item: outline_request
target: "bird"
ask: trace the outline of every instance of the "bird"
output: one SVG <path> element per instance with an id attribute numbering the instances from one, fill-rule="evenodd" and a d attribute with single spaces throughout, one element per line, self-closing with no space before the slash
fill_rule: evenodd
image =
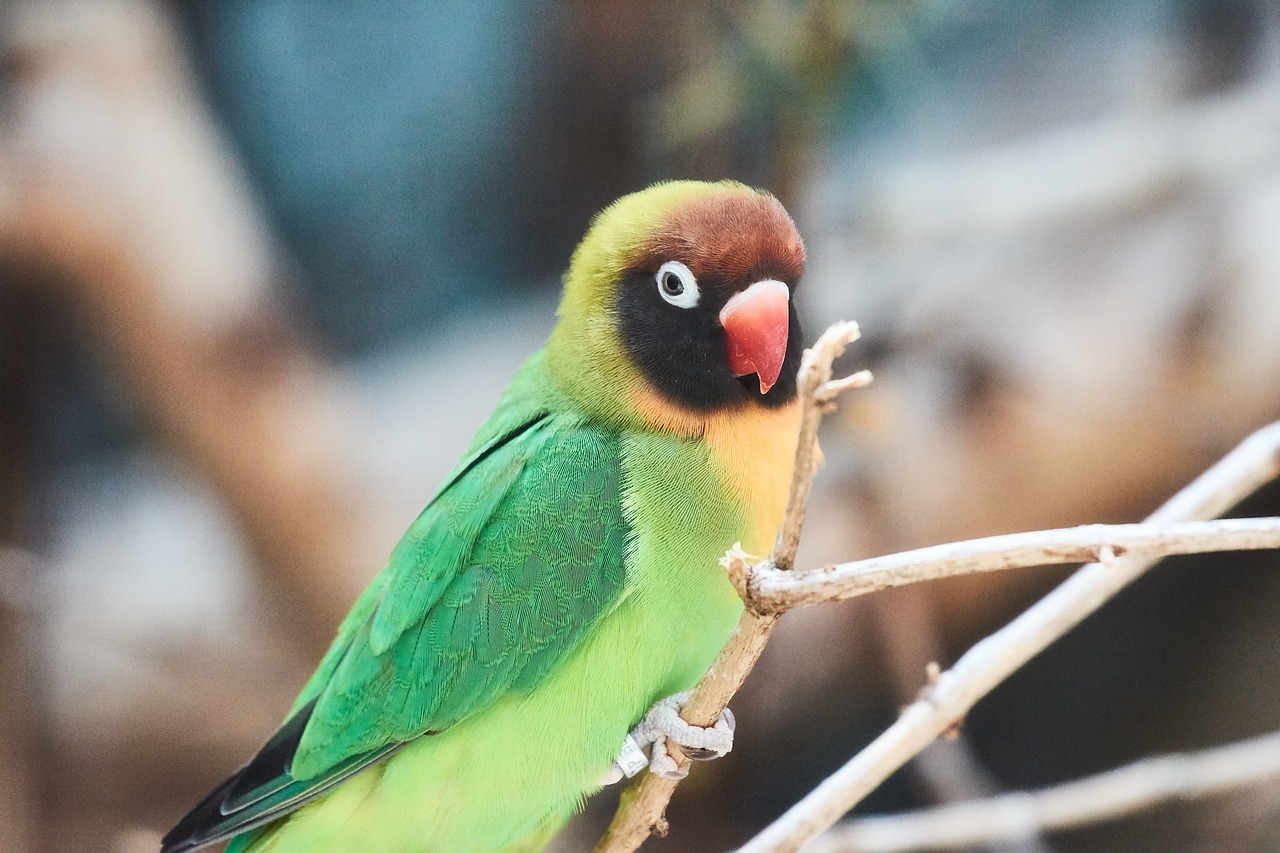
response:
<path id="1" fill-rule="evenodd" d="M 718 561 L 733 546 L 767 554 L 781 525 L 796 449 L 800 410 L 795 386 L 803 339 L 793 296 L 805 264 L 805 247 L 790 215 L 772 194 L 737 182 L 668 181 L 623 196 L 597 214 L 569 260 L 555 326 L 546 343 L 520 367 L 495 410 L 357 601 L 282 725 L 255 756 L 177 823 L 162 840 L 162 853 L 180 853 L 231 838 L 228 853 L 363 851 L 370 853 L 518 853 L 541 850 L 590 795 L 618 776 L 621 747 L 655 707 L 695 685 L 728 639 L 744 605 Z"/>

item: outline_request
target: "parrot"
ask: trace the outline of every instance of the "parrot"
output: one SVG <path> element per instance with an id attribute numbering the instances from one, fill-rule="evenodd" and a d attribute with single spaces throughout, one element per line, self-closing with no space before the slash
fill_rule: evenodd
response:
<path id="1" fill-rule="evenodd" d="M 697 684 L 731 634 L 744 606 L 719 560 L 735 544 L 751 553 L 769 553 L 781 524 L 797 446 L 800 411 L 796 384 L 803 343 L 793 294 L 805 265 L 805 248 L 791 216 L 773 195 L 737 182 L 668 181 L 624 196 L 597 213 L 569 261 L 554 327 L 545 345 L 523 364 L 460 460 L 392 551 L 383 569 L 358 599 L 280 728 L 252 758 L 164 835 L 161 853 L 178 853 L 232 838 L 227 853 L 358 851 L 370 853 L 518 853 L 541 850 L 591 795 L 618 778 L 623 747 L 654 709 Z"/>

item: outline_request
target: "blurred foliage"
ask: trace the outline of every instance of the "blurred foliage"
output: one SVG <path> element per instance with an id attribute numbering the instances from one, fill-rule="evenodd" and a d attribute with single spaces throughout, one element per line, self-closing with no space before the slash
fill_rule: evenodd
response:
<path id="1" fill-rule="evenodd" d="M 743 178 L 769 187 L 785 201 L 792 199 L 812 165 L 814 149 L 836 124 L 849 121 L 848 112 L 867 66 L 906 50 L 928 18 L 943 14 L 947 0 L 853 0 L 749 0 L 692 5 L 687 11 L 685 40 L 690 67 L 638 103 L 647 154 L 657 174 L 699 174 L 699 170 L 732 164 Z"/>

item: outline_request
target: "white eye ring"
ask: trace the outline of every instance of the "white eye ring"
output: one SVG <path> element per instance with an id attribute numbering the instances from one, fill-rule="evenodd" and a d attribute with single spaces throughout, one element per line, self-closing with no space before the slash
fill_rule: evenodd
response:
<path id="1" fill-rule="evenodd" d="M 658 270 L 655 276 L 659 293 L 665 301 L 678 307 L 688 309 L 696 306 L 700 298 L 700 292 L 695 277 L 686 265 L 678 261 L 672 260 L 664 263 Z"/>

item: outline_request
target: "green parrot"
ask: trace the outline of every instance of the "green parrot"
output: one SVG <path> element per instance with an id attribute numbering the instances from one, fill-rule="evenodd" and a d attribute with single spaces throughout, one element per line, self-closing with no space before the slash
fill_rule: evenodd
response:
<path id="1" fill-rule="evenodd" d="M 800 419 L 795 386 L 802 338 L 791 296 L 804 267 L 804 246 L 789 215 L 774 197 L 738 183 L 665 182 L 622 198 L 598 214 L 569 264 L 555 328 L 547 344 L 524 364 L 461 460 L 394 549 L 384 570 L 360 597 L 281 728 L 252 759 L 164 836 L 162 853 L 178 853 L 232 837 L 229 853 L 364 851 L 371 853 L 479 853 L 540 850 L 592 793 L 620 774 L 623 747 L 652 706 L 696 684 L 728 638 L 743 606 L 718 561 L 736 541 L 753 553 L 768 553 L 781 523 Z"/>

